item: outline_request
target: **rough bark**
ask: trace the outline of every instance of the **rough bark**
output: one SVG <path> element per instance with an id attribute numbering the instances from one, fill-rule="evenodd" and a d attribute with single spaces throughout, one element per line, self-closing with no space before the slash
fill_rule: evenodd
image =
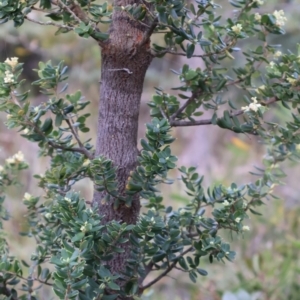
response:
<path id="1" fill-rule="evenodd" d="M 109 41 L 102 48 L 102 62 L 98 130 L 96 148 L 96 155 L 103 155 L 112 160 L 117 169 L 117 178 L 119 186 L 119 192 L 123 193 L 130 171 L 135 168 L 137 160 L 137 136 L 140 102 L 143 86 L 145 74 L 153 57 L 149 53 L 150 41 L 142 42 L 147 31 L 147 27 L 132 19 L 124 12 L 120 11 L 116 11 L 113 15 Z M 101 202 L 105 194 L 95 191 L 93 201 L 99 208 L 99 213 L 104 216 L 103 223 L 114 220 L 131 224 L 135 223 L 139 214 L 140 207 L 139 198 L 136 197 L 129 208 L 122 204 L 115 210 L 113 206 L 114 202 L 113 198 L 109 203 L 105 204 Z M 113 260 L 109 263 L 112 272 L 121 272 L 129 252 L 128 245 L 124 245 L 125 249 L 125 253 L 115 256 Z M 115 3 L 115 5 L 127 5 L 131 1 L 122 1 L 122 3 Z"/>

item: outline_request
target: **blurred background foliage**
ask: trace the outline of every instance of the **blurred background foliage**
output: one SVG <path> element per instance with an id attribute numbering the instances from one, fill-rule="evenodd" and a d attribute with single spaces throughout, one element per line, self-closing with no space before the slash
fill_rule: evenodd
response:
<path id="1" fill-rule="evenodd" d="M 249 223 L 250 231 L 242 238 L 233 235 L 223 237 L 234 241 L 234 247 L 238 254 L 235 262 L 210 266 L 208 261 L 202 261 L 210 274 L 194 285 L 185 277 L 174 272 L 171 277 L 166 277 L 156 285 L 154 289 L 146 291 L 144 299 L 150 300 L 154 299 L 229 300 L 300 299 L 300 193 L 299 178 L 300 166 L 296 166 L 292 163 L 286 163 L 284 169 L 287 175 L 284 181 L 289 184 L 276 189 L 281 199 L 271 201 L 261 208 L 263 216 L 253 216 Z M 89 136 L 94 139 L 96 130 L 101 60 L 98 46 L 92 39 L 84 40 L 71 33 L 66 35 L 54 35 L 56 28 L 27 24 L 16 30 L 11 23 L 1 25 L 0 38 L 0 58 L 2 62 L 8 57 L 20 57 L 19 61 L 24 63 L 24 77 L 30 82 L 36 80 L 38 76 L 31 70 L 37 67 L 38 62 L 50 60 L 54 63 L 64 60 L 69 67 L 69 91 L 74 92 L 79 89 L 92 104 L 87 108 L 92 113 Z M 249 171 L 253 170 L 253 166 L 260 166 L 265 149 L 254 136 L 240 135 L 212 126 L 202 126 L 191 128 L 175 128 L 173 134 L 177 137 L 174 152 L 179 158 L 178 166 L 185 165 L 196 165 L 199 173 L 205 176 L 204 182 L 208 187 L 222 183 L 226 186 L 232 182 L 240 184 L 250 181 Z M 11 252 L 22 258 L 29 258 L 34 246 L 25 238 L 17 234 L 24 230 L 25 222 L 23 218 L 25 206 L 20 202 L 25 191 L 37 196 L 42 195 L 42 191 L 37 188 L 33 175 L 45 173 L 48 159 L 37 157 L 37 146 L 20 137 L 17 132 L 9 131 L 4 127 L 5 116 L 0 114 L 0 164 L 8 157 L 20 150 L 24 153 L 30 167 L 21 180 L 24 184 L 17 189 L 10 190 L 6 203 L 12 217 L 6 227 L 10 242 Z M 167 56 L 154 60 L 147 74 L 141 108 L 139 136 L 143 137 L 145 128 L 144 124 L 150 120 L 147 103 L 154 92 L 153 87 L 161 87 L 167 90 L 177 84 L 177 78 L 169 69 L 180 69 L 186 60 L 177 56 Z M 287 33 L 283 36 L 272 36 L 272 44 L 282 44 L 282 52 L 289 50 L 296 51 L 296 44 L 300 42 L 299 20 L 300 12 L 300 0 L 269 0 L 260 8 L 260 13 L 283 9 L 288 19 L 285 29 Z M 184 196 L 180 182 L 170 191 L 166 185 L 163 190 L 166 201 L 176 207 L 188 201 Z M 76 187 L 87 200 L 92 200 L 92 184 L 83 180 Z M 226 0 L 215 1 L 224 7 L 218 12 L 225 18 L 233 15 L 233 9 Z M 27 85 L 31 90 L 33 104 L 38 104 L 46 100 L 35 87 Z M 203 66 L 201 59 L 192 58 L 188 63 L 193 67 Z M 285 111 L 282 107 L 272 117 L 277 119 L 285 118 Z M 242 49 L 256 46 L 247 40 L 239 45 Z M 244 62 L 237 56 L 230 63 L 236 67 Z M 227 95 L 239 102 L 239 90 Z M 152 40 L 158 44 L 163 40 L 162 35 L 155 35 Z M 45 300 L 51 297 L 45 289 Z M 176 178 L 180 174 L 172 173 L 171 177 Z"/>

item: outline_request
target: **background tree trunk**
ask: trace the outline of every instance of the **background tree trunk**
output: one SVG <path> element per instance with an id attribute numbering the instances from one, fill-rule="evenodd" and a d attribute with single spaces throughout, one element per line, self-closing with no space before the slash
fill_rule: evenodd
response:
<path id="1" fill-rule="evenodd" d="M 140 103 L 145 74 L 149 66 L 152 59 L 150 52 L 150 40 L 141 44 L 141 42 L 147 30 L 147 27 L 132 19 L 124 11 L 115 11 L 113 15 L 109 41 L 102 48 L 102 63 L 98 128 L 96 148 L 96 155 L 103 155 L 107 158 L 111 159 L 117 168 L 117 178 L 119 186 L 119 192 L 123 193 L 130 171 L 135 168 L 137 160 L 137 138 L 138 122 Z M 139 214 L 140 207 L 139 198 L 135 197 L 130 208 L 121 203 L 118 209 L 114 209 L 114 199 L 104 205 L 101 201 L 105 194 L 102 192 L 95 191 L 94 196 L 93 203 L 99 207 L 99 213 L 104 216 L 103 223 L 113 220 L 124 222 L 131 224 L 135 223 Z M 125 243 L 125 253 L 116 255 L 109 264 L 112 272 L 117 272 L 121 271 L 129 254 L 130 250 Z M 129 2 L 123 3 L 116 3 L 117 6 L 130 4 Z"/>

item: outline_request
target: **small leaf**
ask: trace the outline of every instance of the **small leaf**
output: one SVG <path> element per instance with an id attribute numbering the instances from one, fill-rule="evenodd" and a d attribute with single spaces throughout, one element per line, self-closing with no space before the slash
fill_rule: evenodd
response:
<path id="1" fill-rule="evenodd" d="M 72 242 L 76 242 L 82 240 L 85 235 L 85 233 L 84 232 L 80 232 L 76 234 L 71 240 Z"/>
<path id="2" fill-rule="evenodd" d="M 195 45 L 193 44 L 188 44 L 186 53 L 187 57 L 187 58 L 191 58 L 193 55 L 195 49 Z"/>
<path id="3" fill-rule="evenodd" d="M 120 287 L 115 283 L 110 281 L 110 282 L 107 283 L 108 287 L 113 290 L 120 290 Z"/>

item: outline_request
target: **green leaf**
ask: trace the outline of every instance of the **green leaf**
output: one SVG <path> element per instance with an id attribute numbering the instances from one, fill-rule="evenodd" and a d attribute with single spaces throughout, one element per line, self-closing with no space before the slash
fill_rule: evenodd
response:
<path id="1" fill-rule="evenodd" d="M 186 53 L 187 57 L 187 58 L 191 58 L 193 56 L 195 48 L 195 45 L 193 44 L 188 44 Z"/>
<path id="2" fill-rule="evenodd" d="M 82 240 L 85 235 L 85 233 L 84 232 L 80 232 L 76 234 L 71 240 L 72 242 L 76 242 Z"/>
<path id="3" fill-rule="evenodd" d="M 109 38 L 109 34 L 96 31 L 96 32 L 93 33 L 92 36 L 94 38 L 101 41 L 107 40 Z"/>
<path id="4" fill-rule="evenodd" d="M 116 283 L 110 281 L 110 282 L 107 283 L 108 287 L 113 290 L 120 290 L 119 284 L 118 286 Z"/>
<path id="5" fill-rule="evenodd" d="M 64 116 L 61 114 L 57 114 L 55 120 L 55 125 L 56 127 L 60 127 L 62 123 L 63 119 L 64 121 Z"/>
<path id="6" fill-rule="evenodd" d="M 178 263 L 179 261 L 179 265 L 185 270 L 188 270 L 189 269 L 184 257 L 180 257 Z"/>
<path id="7" fill-rule="evenodd" d="M 197 271 L 200 275 L 205 276 L 209 275 L 207 274 L 209 273 L 205 270 L 198 268 L 197 267 Z"/>

